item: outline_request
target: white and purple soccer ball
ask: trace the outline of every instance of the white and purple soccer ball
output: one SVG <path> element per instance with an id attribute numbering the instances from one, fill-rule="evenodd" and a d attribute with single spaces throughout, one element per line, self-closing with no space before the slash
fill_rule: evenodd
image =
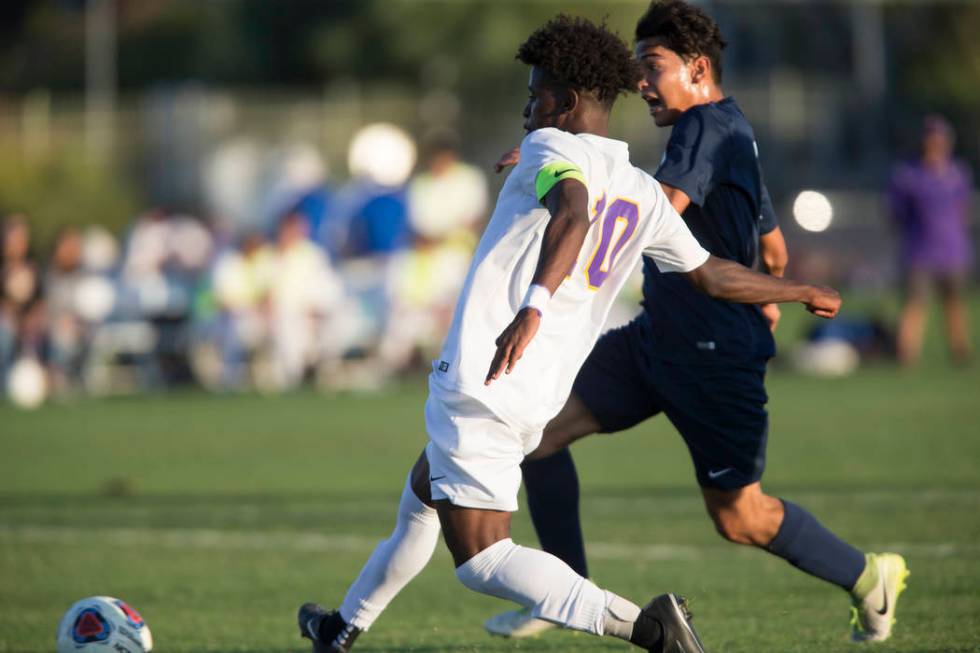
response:
<path id="1" fill-rule="evenodd" d="M 60 620 L 57 632 L 57 653 L 72 653 L 76 652 L 97 653 L 149 653 L 152 649 L 152 638 L 149 628 L 139 613 L 122 600 L 107 596 L 93 596 L 81 600 L 72 605 Z"/>

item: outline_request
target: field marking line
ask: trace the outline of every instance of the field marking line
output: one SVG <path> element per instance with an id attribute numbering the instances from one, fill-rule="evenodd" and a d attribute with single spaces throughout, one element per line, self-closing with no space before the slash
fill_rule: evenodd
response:
<path id="1" fill-rule="evenodd" d="M 380 538 L 345 534 L 327 534 L 305 531 L 274 531 L 256 532 L 201 528 L 150 528 L 116 527 L 24 526 L 0 524 L 0 545 L 12 543 L 76 545 L 100 540 L 122 547 L 160 547 L 174 549 L 204 549 L 309 552 L 332 552 L 355 553 L 372 551 Z M 733 548 L 722 543 L 707 545 L 673 544 L 669 543 L 639 544 L 592 542 L 587 544 L 588 556 L 598 559 L 641 562 L 694 560 L 718 553 L 728 554 Z M 885 543 L 871 548 L 929 558 L 943 558 L 980 555 L 980 542 L 947 542 Z"/>

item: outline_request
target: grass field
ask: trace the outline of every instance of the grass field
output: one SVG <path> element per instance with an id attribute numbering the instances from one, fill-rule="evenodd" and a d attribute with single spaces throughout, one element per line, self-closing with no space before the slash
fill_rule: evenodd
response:
<path id="1" fill-rule="evenodd" d="M 56 620 L 75 599 L 98 593 L 124 597 L 149 621 L 159 652 L 309 651 L 294 630 L 294 610 L 305 599 L 336 605 L 377 539 L 387 535 L 405 472 L 424 443 L 421 381 L 374 396 L 216 397 L 195 393 L 53 405 L 31 414 L 0 406 L 0 651 L 53 651 Z M 880 366 L 839 381 L 810 379 L 783 372 L 769 376 L 772 423 L 766 484 L 769 490 L 805 505 L 837 532 L 864 549 L 902 551 L 913 570 L 894 639 L 869 650 L 915 653 L 980 651 L 980 368 L 950 370 L 933 341 L 922 368 L 911 373 Z M 639 602 L 668 589 L 689 595 L 709 651 L 736 653 L 858 650 L 847 642 L 847 599 L 841 591 L 805 576 L 772 556 L 721 542 L 705 517 L 682 442 L 660 418 L 626 434 L 584 442 L 574 449 L 583 484 L 583 509 L 592 570 L 598 582 Z M 554 631 L 534 640 L 513 642 L 485 637 L 479 623 L 505 604 L 465 590 L 455 579 L 449 557 L 441 545 L 432 563 L 359 643 L 357 651 L 548 651 L 629 650 L 625 643 Z M 516 515 L 515 540 L 534 543 L 526 511 Z"/>

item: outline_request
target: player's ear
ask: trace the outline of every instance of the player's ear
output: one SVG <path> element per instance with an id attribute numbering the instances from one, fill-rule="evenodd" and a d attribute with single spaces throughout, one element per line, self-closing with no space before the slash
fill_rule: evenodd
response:
<path id="1" fill-rule="evenodd" d="M 581 100 L 579 92 L 575 89 L 565 88 L 561 102 L 561 109 L 562 113 L 573 113 Z"/>
<path id="2" fill-rule="evenodd" d="M 701 83 L 709 81 L 712 76 L 712 69 L 710 59 L 706 56 L 702 55 L 695 58 L 691 63 L 691 79 L 692 83 Z"/>

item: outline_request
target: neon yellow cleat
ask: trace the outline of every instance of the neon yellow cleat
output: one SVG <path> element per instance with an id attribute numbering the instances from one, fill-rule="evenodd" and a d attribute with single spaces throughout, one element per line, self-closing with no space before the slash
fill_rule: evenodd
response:
<path id="1" fill-rule="evenodd" d="M 856 642 L 872 642 L 883 641 L 889 638 L 895 621 L 895 613 L 896 605 L 901 594 L 906 588 L 906 579 L 910 573 L 903 556 L 893 553 L 868 554 L 868 564 L 876 564 L 878 571 L 878 583 L 862 598 L 854 596 L 851 610 L 852 640 Z"/>

